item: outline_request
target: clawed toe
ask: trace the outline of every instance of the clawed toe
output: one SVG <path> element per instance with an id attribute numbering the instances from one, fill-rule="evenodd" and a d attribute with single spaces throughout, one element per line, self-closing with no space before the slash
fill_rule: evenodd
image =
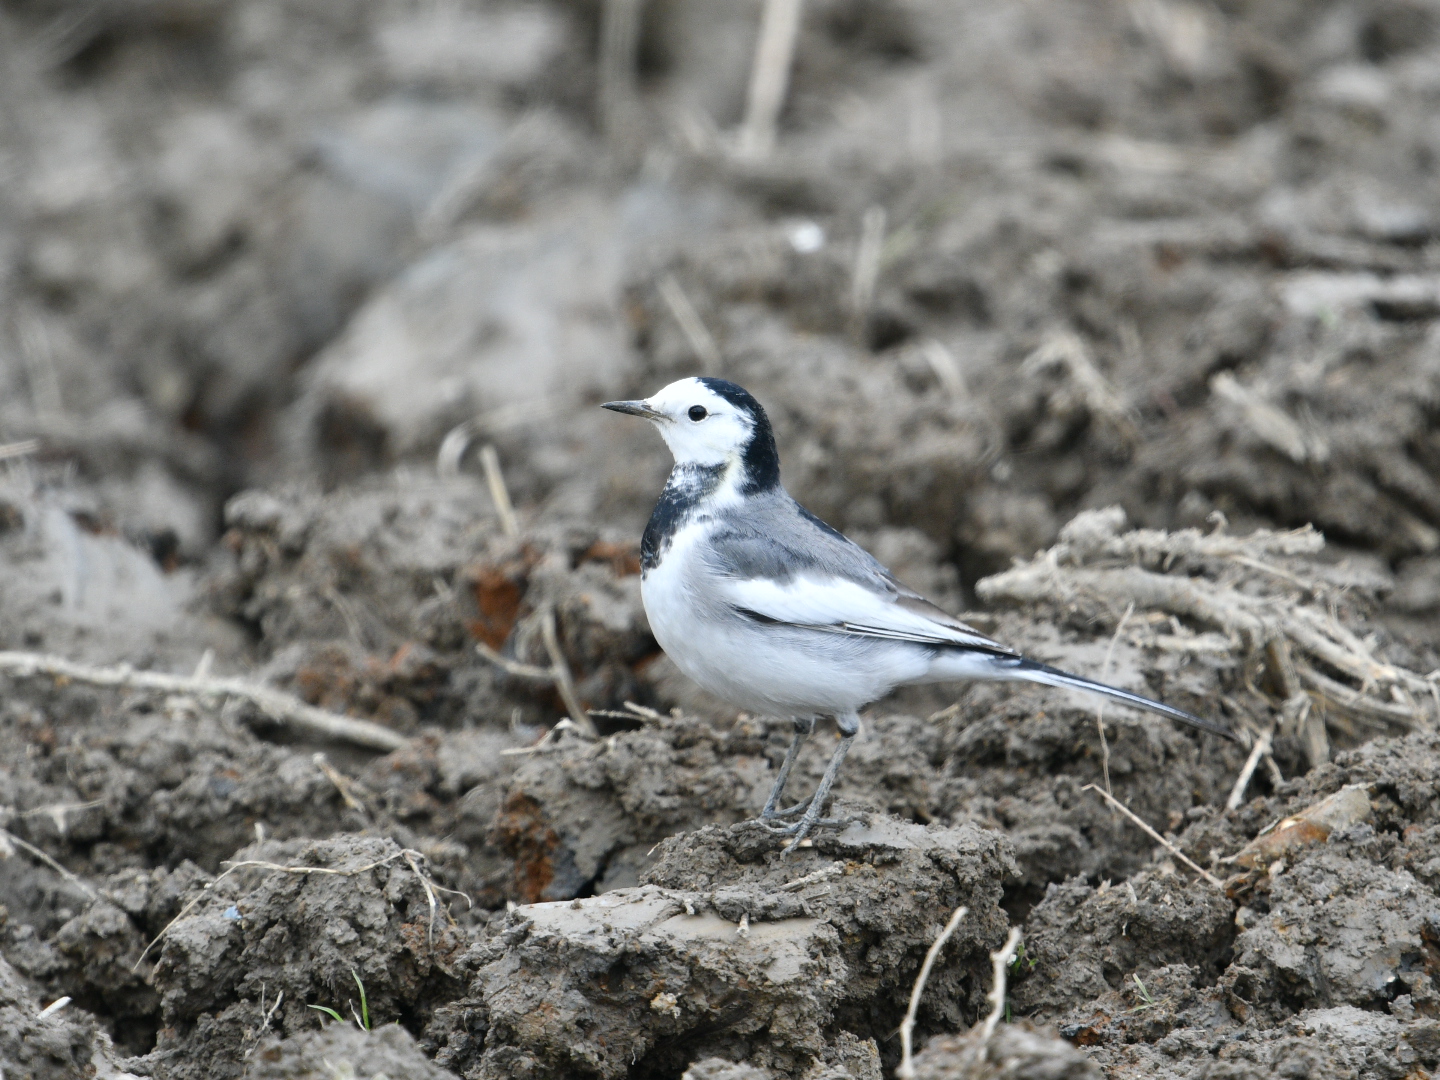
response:
<path id="1" fill-rule="evenodd" d="M 763 820 L 759 823 L 775 836 L 796 836 L 799 840 L 814 827 L 842 827 L 850 824 L 857 819 L 849 818 L 817 818 L 809 821 L 803 819 L 798 822 L 786 825 L 778 825 Z"/>
<path id="2" fill-rule="evenodd" d="M 792 817 L 802 813 L 808 809 L 813 800 L 812 796 L 790 807 L 765 813 L 762 812 L 761 819 L 767 821 L 779 818 Z"/>

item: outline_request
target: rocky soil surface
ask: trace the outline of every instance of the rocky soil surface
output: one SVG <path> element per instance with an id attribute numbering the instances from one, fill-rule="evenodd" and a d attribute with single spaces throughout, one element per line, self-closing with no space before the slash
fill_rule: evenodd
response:
<path id="1" fill-rule="evenodd" d="M 1428 0 L 1056 0 L 1047 4 L 808 0 L 772 149 L 745 117 L 763 0 L 120 0 L 0 1 L 0 1069 L 6 1077 L 880 1080 L 902 1069 L 901 1026 L 926 954 L 957 907 L 914 1014 L 914 1077 L 1422 1080 L 1440 1070 L 1440 115 L 1440 8 Z M 659 439 L 594 406 L 700 372 L 742 382 L 770 409 L 790 491 L 947 609 L 1033 656 L 1225 721 L 1234 746 L 1056 689 L 1000 685 L 912 688 L 872 706 L 835 791 L 844 828 L 821 831 L 792 855 L 754 822 L 790 739 L 786 719 L 742 714 L 695 689 L 658 649 L 640 605 L 638 535 L 669 465 Z M 798 761 L 793 788 L 816 783 L 838 736 L 824 724 Z"/>

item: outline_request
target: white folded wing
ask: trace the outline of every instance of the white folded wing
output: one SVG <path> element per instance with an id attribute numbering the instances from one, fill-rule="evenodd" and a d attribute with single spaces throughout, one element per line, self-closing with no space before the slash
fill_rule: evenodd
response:
<path id="1" fill-rule="evenodd" d="M 820 631 L 932 644 L 968 646 L 1011 655 L 1012 650 L 985 636 L 913 594 L 881 593 L 845 578 L 796 576 L 783 584 L 767 578 L 727 579 L 721 586 L 721 593 L 732 606 L 767 620 Z"/>

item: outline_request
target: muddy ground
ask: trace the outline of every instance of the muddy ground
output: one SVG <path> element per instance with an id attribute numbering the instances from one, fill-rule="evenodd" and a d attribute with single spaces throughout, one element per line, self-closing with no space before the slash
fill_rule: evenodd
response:
<path id="1" fill-rule="evenodd" d="M 969 910 L 936 962 L 916 1016 L 916 1077 L 1429 1077 L 1440 1065 L 1440 8 L 1427 0 L 1072 0 L 968 4 L 923 0 L 808 0 L 773 151 L 748 153 L 741 129 L 761 0 L 370 0 L 2 0 L 0 21 L 0 1066 L 6 1077 L 882 1078 L 900 1065 L 899 1025 L 926 950 L 957 905 Z M 654 434 L 594 407 L 700 371 L 741 381 L 769 407 L 790 491 L 939 603 L 1035 656 L 1227 721 L 1235 746 L 1056 690 L 1001 686 L 910 689 L 872 707 L 837 788 L 836 810 L 855 819 L 788 856 L 755 824 L 790 729 L 704 696 L 656 648 L 639 601 L 638 535 L 669 464 Z M 213 681 L 233 675 L 382 729 L 378 738 L 323 738 Z M 44 673 L 27 653 L 200 679 L 165 692 Z M 1012 927 L 1022 934 L 991 1035 L 992 959 Z M 814 785 L 838 736 L 822 725 L 794 781 Z M 516 510 L 498 513 L 484 448 L 490 446 Z M 1167 840 L 1161 845 L 1103 799 L 1105 789 Z"/>

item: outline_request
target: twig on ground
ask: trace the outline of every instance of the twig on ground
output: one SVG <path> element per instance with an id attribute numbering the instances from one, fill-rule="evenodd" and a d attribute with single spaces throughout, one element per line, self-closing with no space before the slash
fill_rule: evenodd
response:
<path id="1" fill-rule="evenodd" d="M 1238 808 L 1243 800 L 1246 789 L 1262 756 L 1270 754 L 1273 729 L 1267 728 L 1256 740 L 1226 802 L 1226 809 L 1231 810 Z"/>
<path id="2" fill-rule="evenodd" d="M 1174 843 L 1165 838 L 1118 800 L 1095 784 L 1087 784 L 1081 790 L 1093 790 L 1143 830 L 1149 836 L 1208 882 L 1217 888 L 1223 888 L 1223 883 L 1186 856 Z"/>
<path id="3" fill-rule="evenodd" d="M 273 721 L 296 732 L 388 752 L 407 745 L 405 737 L 374 722 L 344 716 L 319 709 L 286 692 L 235 677 L 197 677 L 136 670 L 126 665 L 97 667 L 39 653 L 0 651 L 0 672 L 27 679 L 43 674 L 59 680 L 67 679 L 98 686 L 123 687 L 202 697 L 236 697 L 250 702 Z"/>
<path id="4" fill-rule="evenodd" d="M 703 371 L 712 373 L 718 371 L 722 364 L 722 357 L 717 344 L 678 280 L 673 274 L 666 274 L 659 283 L 658 291 L 684 334 Z"/>
<path id="5" fill-rule="evenodd" d="M 540 624 L 542 638 L 551 659 L 554 682 L 572 720 L 581 733 L 590 738 L 598 738 L 598 731 L 579 698 L 568 666 L 558 640 L 554 609 L 548 606 L 541 611 Z"/>
<path id="6" fill-rule="evenodd" d="M 1102 768 L 1106 791 L 1113 794 L 1109 770 L 1110 755 L 1108 747 L 1108 742 L 1103 723 L 1103 712 L 1106 699 L 1102 697 L 1097 700 L 1096 711 L 1096 722 L 1102 749 Z M 1128 607 L 1118 623 L 1107 648 L 1099 677 L 1101 682 L 1106 682 L 1109 677 L 1115 647 L 1125 626 L 1135 611 L 1133 601 Z"/>
<path id="7" fill-rule="evenodd" d="M 480 457 L 487 485 L 503 532 L 508 536 L 515 537 L 519 532 L 518 523 L 499 461 L 498 453 L 492 444 L 485 444 L 480 450 Z"/>
<path id="8" fill-rule="evenodd" d="M 787 91 L 793 54 L 801 20 L 802 0 L 765 0 L 748 91 L 745 116 L 740 130 L 737 151 L 742 158 L 757 160 L 767 157 L 774 148 L 777 124 Z"/>
<path id="9" fill-rule="evenodd" d="M 899 1029 L 902 1047 L 902 1059 L 895 1075 L 902 1080 L 911 1080 L 914 1075 L 912 1056 L 912 1036 L 919 1004 L 926 983 L 940 951 L 955 931 L 968 912 L 968 907 L 960 906 L 954 912 L 929 949 L 913 987 L 907 1011 Z"/>
<path id="10" fill-rule="evenodd" d="M 97 898 L 97 894 L 93 888 L 41 849 L 19 838 L 7 830 L 0 828 L 0 859 L 7 857 L 13 852 L 13 847 L 18 847 L 43 863 L 79 889 L 92 900 Z"/>
<path id="11" fill-rule="evenodd" d="M 988 996 L 991 1006 L 991 1011 L 984 1024 L 975 1053 L 977 1059 L 984 1055 L 984 1049 L 1001 1017 L 1004 1007 L 1007 985 L 1006 973 L 1009 964 L 1013 961 L 1017 947 L 1021 938 L 1021 930 L 1017 927 L 1012 927 L 1002 948 L 991 954 L 993 973 L 992 988 Z"/>

